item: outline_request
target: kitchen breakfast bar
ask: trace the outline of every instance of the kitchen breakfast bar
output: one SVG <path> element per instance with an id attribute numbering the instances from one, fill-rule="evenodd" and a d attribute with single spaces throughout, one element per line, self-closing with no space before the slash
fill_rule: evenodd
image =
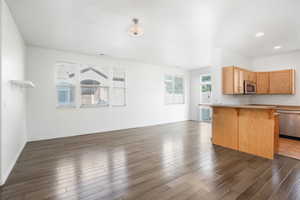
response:
<path id="1" fill-rule="evenodd" d="M 279 136 L 279 131 L 277 107 L 275 106 L 253 105 L 206 105 L 212 107 L 213 111 L 212 130 L 212 140 L 213 144 L 218 145 L 235 150 L 259 156 L 270 159 L 273 159 L 278 150 Z"/>

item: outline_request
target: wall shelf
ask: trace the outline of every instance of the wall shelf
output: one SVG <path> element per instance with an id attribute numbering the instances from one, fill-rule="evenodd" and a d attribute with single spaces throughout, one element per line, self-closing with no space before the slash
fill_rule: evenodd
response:
<path id="1" fill-rule="evenodd" d="M 33 82 L 32 81 L 20 80 L 12 80 L 9 82 L 13 85 L 18 86 L 16 87 L 27 88 L 34 88 L 35 86 Z"/>

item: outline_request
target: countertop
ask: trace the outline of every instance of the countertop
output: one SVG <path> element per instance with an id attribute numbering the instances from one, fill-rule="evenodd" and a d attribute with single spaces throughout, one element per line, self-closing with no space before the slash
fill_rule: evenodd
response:
<path id="1" fill-rule="evenodd" d="M 255 109 L 277 109 L 277 107 L 276 106 L 260 105 L 242 105 L 226 104 L 199 104 L 199 106 L 203 106 L 216 107 L 222 107 L 237 108 Z"/>
<path id="2" fill-rule="evenodd" d="M 231 104 L 199 104 L 199 106 L 219 107 L 226 107 L 239 108 L 256 109 L 271 109 L 287 111 L 300 111 L 300 106 L 282 105 L 276 105 L 258 104 L 243 104 L 239 105 Z"/>
<path id="3" fill-rule="evenodd" d="M 291 105 L 265 105 L 267 106 L 275 106 L 277 110 L 293 111 L 300 111 L 300 106 Z M 250 104 L 253 105 L 260 105 L 258 104 Z M 265 104 L 259 104 L 264 106 Z"/>

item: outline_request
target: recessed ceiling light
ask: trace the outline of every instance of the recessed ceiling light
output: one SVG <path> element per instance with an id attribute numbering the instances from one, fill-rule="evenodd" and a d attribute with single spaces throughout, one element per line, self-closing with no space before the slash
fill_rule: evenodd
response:
<path id="1" fill-rule="evenodd" d="M 279 46 L 274 46 L 274 49 L 277 50 L 282 48 L 282 47 L 278 45 Z"/>
<path id="2" fill-rule="evenodd" d="M 255 36 L 257 37 L 261 37 L 264 36 L 264 32 L 258 32 L 258 34 L 257 32 Z"/>

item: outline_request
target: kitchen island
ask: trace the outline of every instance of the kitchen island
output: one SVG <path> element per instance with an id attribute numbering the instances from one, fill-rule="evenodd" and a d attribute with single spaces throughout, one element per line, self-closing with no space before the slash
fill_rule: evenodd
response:
<path id="1" fill-rule="evenodd" d="M 212 107 L 213 111 L 212 134 L 212 140 L 213 144 L 218 145 L 235 150 L 259 156 L 270 159 L 273 159 L 278 149 L 279 132 L 277 108 L 276 106 L 254 105 L 206 105 Z"/>

